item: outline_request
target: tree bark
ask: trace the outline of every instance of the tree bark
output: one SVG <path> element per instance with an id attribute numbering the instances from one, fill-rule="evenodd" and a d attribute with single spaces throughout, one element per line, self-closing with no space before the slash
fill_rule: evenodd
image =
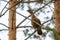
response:
<path id="1" fill-rule="evenodd" d="M 9 12 L 9 40 L 16 40 L 16 6 L 13 5 L 15 5 L 17 2 L 17 0 L 10 0 L 9 5 L 9 9 L 10 7 L 11 9 L 11 10 L 10 9 Z M 12 6 L 14 6 L 15 7 L 11 8 Z M 13 10 L 15 11 L 11 11 L 12 10 Z"/>
<path id="2" fill-rule="evenodd" d="M 55 21 L 54 19 L 55 25 L 55 27 L 58 33 L 59 39 L 60 37 L 60 0 L 53 0 L 55 1 L 54 6 L 55 7 L 54 9 L 54 13 Z"/>

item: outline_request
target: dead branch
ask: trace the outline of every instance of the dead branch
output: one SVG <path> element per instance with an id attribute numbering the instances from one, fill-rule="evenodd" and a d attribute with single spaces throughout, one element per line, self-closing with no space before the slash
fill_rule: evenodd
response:
<path id="1" fill-rule="evenodd" d="M 0 23 L 0 25 L 2 25 L 6 27 L 6 28 L 10 28 L 8 26 L 2 23 Z"/>

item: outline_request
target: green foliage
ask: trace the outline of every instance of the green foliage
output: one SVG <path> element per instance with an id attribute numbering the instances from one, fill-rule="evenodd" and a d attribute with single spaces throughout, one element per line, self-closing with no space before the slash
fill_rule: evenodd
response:
<path id="1" fill-rule="evenodd" d="M 60 40 L 57 33 L 56 29 L 54 27 L 53 29 L 47 26 L 46 28 L 47 32 L 52 31 L 53 32 L 53 36 L 54 40 L 58 40 L 56 39 Z"/>
<path id="2" fill-rule="evenodd" d="M 52 29 L 53 33 L 54 40 L 58 40 L 57 39 L 59 40 L 58 35 L 56 29 Z"/>
<path id="3" fill-rule="evenodd" d="M 47 32 L 52 31 L 52 30 L 47 24 L 46 28 Z"/>

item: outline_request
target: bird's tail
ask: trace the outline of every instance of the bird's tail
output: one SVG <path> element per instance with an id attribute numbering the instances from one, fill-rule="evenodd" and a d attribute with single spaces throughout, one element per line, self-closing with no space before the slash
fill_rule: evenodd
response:
<path id="1" fill-rule="evenodd" d="M 42 35 L 42 32 L 41 28 L 37 28 L 37 33 L 40 35 Z"/>

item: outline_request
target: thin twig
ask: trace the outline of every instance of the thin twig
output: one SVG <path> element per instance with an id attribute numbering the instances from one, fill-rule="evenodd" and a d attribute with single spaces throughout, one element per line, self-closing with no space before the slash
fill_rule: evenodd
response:
<path id="1" fill-rule="evenodd" d="M 32 36 L 37 30 L 35 30 L 32 34 L 25 39 L 26 40 Z"/>
<path id="2" fill-rule="evenodd" d="M 26 17 L 23 15 L 17 12 L 18 14 L 26 18 L 27 19 L 29 17 Z M 42 9 L 41 7 L 40 9 Z M 14 11 L 13 9 L 12 11 Z M 30 18 L 29 20 L 31 20 Z M 50 3 L 50 2 L 49 1 L 49 3 Z M 47 5 L 47 4 L 46 3 L 46 5 Z M 43 7 L 44 7 L 44 6 L 43 5 Z M 38 23 L 37 22 L 37 24 L 38 24 Z"/>
<path id="3" fill-rule="evenodd" d="M 17 3 L 11 7 L 6 10 L 2 15 L 2 16 L 9 10 L 20 3 L 19 1 L 18 3 Z"/>
<path id="4" fill-rule="evenodd" d="M 4 14 L 0 16 L 2 16 L 10 9 L 19 4 L 20 3 L 29 3 L 33 2 L 32 3 L 37 1 L 27 1 L 25 2 L 21 1 L 19 2 L 18 2 L 10 8 L 3 13 Z M 5 8 L 9 2 L 8 2 L 4 8 L 2 9 L 1 14 L 2 12 Z"/>
<path id="5" fill-rule="evenodd" d="M 9 9 L 5 11 L 2 16 L 10 9 L 14 7 L 15 6 L 20 3 L 20 2 L 16 4 L 10 8 L 7 8 Z M 45 7 L 47 4 L 48 6 L 48 3 L 46 4 L 41 8 L 40 8 L 34 12 L 34 13 Z M 32 15 L 29 15 L 29 16 L 22 21 L 22 22 L 18 24 L 18 26 L 22 23 L 28 18 Z M 49 1 L 49 3 L 50 3 L 50 2 Z"/>
<path id="6" fill-rule="evenodd" d="M 1 15 L 4 9 L 5 9 L 9 2 L 7 2 L 7 3 L 2 10 L 1 13 Z"/>
<path id="7" fill-rule="evenodd" d="M 21 26 L 17 28 L 24 28 L 29 27 L 34 28 L 31 26 Z"/>
<path id="8" fill-rule="evenodd" d="M 38 12 L 39 10 L 43 8 L 47 5 L 52 2 L 52 0 L 46 4 L 42 7 L 37 9 L 34 13 Z"/>
<path id="9" fill-rule="evenodd" d="M 42 24 L 42 25 L 52 20 L 54 18 L 50 18 L 52 19 L 46 21 L 43 23 Z"/>
<path id="10" fill-rule="evenodd" d="M 32 34 L 25 39 L 26 40 L 32 36 L 36 31 L 36 29 Z M 43 23 L 42 25 L 52 20 L 54 18 L 51 18 L 51 19 Z M 46 4 L 47 6 L 50 2 Z M 39 10 L 38 8 L 37 12 Z M 51 0 L 51 2 L 52 2 L 52 1 Z M 43 7 L 44 7 L 44 6 L 43 5 Z"/>
<path id="11" fill-rule="evenodd" d="M 18 29 L 19 26 L 20 25 L 27 19 L 32 15 L 29 15 L 29 16 L 20 22 L 17 26 Z"/>
<path id="12" fill-rule="evenodd" d="M 40 26 L 42 26 L 40 24 L 35 21 L 34 21 L 27 17 L 17 12 L 16 13 L 24 17 L 25 18 L 27 18 L 35 23 Z M 15 12 L 15 10 L 10 9 L 10 10 Z M 8 8 L 7 7 L 7 9 L 8 9 Z"/>
<path id="13" fill-rule="evenodd" d="M 0 29 L 0 31 L 7 31 L 9 29 Z"/>
<path id="14" fill-rule="evenodd" d="M 25 39 L 26 40 L 32 36 L 37 30 L 35 30 L 32 34 Z M 43 24 L 44 24 L 52 20 L 52 17 L 51 19 L 41 24 Z M 44 27 L 43 29 L 45 29 Z M 42 26 L 43 26 L 44 25 L 42 25 Z"/>
<path id="15" fill-rule="evenodd" d="M 42 26 L 46 23 L 54 19 L 52 18 L 48 20 L 41 24 Z M 32 26 L 20 26 L 16 28 L 22 28 L 31 27 L 32 29 Z M 42 29 L 46 29 L 44 28 L 42 27 Z"/>
<path id="16" fill-rule="evenodd" d="M 30 20 L 37 24 L 37 25 L 42 26 L 40 24 L 35 21 L 32 20 L 28 18 Z M 16 13 L 24 17 L 25 18 L 27 18 L 27 17 L 17 12 Z M 10 9 L 10 10 L 15 12 L 15 10 Z M 7 7 L 7 9 L 8 9 L 8 8 Z"/>
<path id="17" fill-rule="evenodd" d="M 0 23 L 0 25 L 2 25 L 6 27 L 6 28 L 10 28 L 8 26 L 2 23 Z"/>
<path id="18" fill-rule="evenodd" d="M 50 2 L 46 4 L 42 7 L 37 9 L 34 13 L 34 14 L 43 8 L 50 3 L 52 2 L 50 0 Z M 22 21 L 16 26 L 19 27 L 19 25 L 20 25 L 27 19 L 32 15 L 30 15 Z"/>

